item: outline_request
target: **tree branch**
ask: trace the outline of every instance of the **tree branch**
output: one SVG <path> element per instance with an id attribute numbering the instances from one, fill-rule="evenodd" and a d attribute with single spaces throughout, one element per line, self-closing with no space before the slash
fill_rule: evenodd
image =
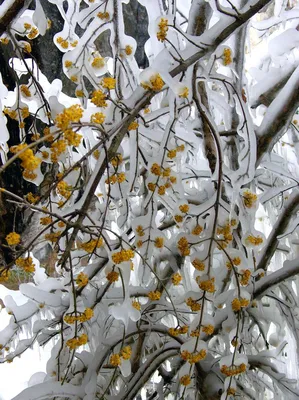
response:
<path id="1" fill-rule="evenodd" d="M 278 236 L 284 232 L 292 216 L 296 213 L 299 208 L 299 192 L 294 192 L 296 193 L 292 194 L 286 203 L 283 210 L 280 214 L 275 224 L 272 229 L 265 247 L 263 249 L 259 257 L 257 265 L 257 269 L 262 269 L 266 270 L 276 250 L 279 243 Z"/>

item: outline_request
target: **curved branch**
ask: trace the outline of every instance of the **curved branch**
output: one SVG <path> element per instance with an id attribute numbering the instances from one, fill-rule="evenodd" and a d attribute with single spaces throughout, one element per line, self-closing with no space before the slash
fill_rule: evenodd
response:
<path id="1" fill-rule="evenodd" d="M 299 192 L 294 192 L 296 193 L 292 194 L 286 203 L 282 212 L 279 216 L 274 226 L 273 227 L 268 239 L 266 245 L 263 249 L 258 260 L 257 269 L 262 269 L 266 270 L 276 250 L 279 243 L 277 237 L 285 231 L 292 216 L 296 213 L 299 208 Z"/>

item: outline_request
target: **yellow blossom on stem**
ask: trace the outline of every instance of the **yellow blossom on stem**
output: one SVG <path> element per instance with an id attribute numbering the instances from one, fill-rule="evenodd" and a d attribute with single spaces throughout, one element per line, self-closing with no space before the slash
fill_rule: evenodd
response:
<path id="1" fill-rule="evenodd" d="M 168 19 L 164 18 L 161 18 L 159 23 L 158 25 L 159 29 L 157 33 L 157 39 L 162 42 L 164 42 L 166 38 L 168 29 Z"/>
<path id="2" fill-rule="evenodd" d="M 124 360 L 128 360 L 132 357 L 131 356 L 132 351 L 130 346 L 126 346 L 121 350 L 120 355 Z"/>
<path id="3" fill-rule="evenodd" d="M 29 273 L 33 273 L 35 270 L 35 266 L 31 257 L 26 257 L 28 258 L 18 258 L 16 261 L 16 265 L 20 268 L 24 270 L 25 272 Z"/>
<path id="4" fill-rule="evenodd" d="M 130 261 L 134 256 L 134 251 L 130 249 L 126 250 L 125 251 L 124 249 L 119 252 L 112 254 L 112 260 L 115 264 L 119 264 L 122 262 L 126 261 Z"/>
<path id="5" fill-rule="evenodd" d="M 182 277 L 179 273 L 175 273 L 172 277 L 172 279 L 171 277 L 173 285 L 178 286 L 182 279 Z"/>
<path id="6" fill-rule="evenodd" d="M 220 370 L 223 374 L 230 377 L 233 376 L 246 372 L 246 365 L 247 364 L 243 363 L 238 366 L 234 365 L 229 366 L 225 365 L 223 365 Z"/>
<path id="7" fill-rule="evenodd" d="M 78 287 L 85 287 L 88 283 L 89 280 L 88 275 L 82 272 L 80 272 L 76 279 L 76 284 L 77 282 Z"/>
<path id="8" fill-rule="evenodd" d="M 244 191 L 242 196 L 245 207 L 250 208 L 251 208 L 255 205 L 257 200 L 257 196 L 256 194 L 249 191 L 249 190 L 245 190 L 247 191 Z"/>
<path id="9" fill-rule="evenodd" d="M 102 56 L 98 56 L 94 58 L 91 65 L 96 68 L 101 68 L 105 66 L 105 62 L 104 58 L 100 57 Z"/>
<path id="10" fill-rule="evenodd" d="M 125 54 L 127 55 L 131 55 L 133 53 L 133 49 L 132 46 L 128 45 L 125 47 Z"/>
<path id="11" fill-rule="evenodd" d="M 156 301 L 160 299 L 161 297 L 161 292 L 157 291 L 150 291 L 148 294 L 149 299 L 153 301 Z"/>
<path id="12" fill-rule="evenodd" d="M 187 213 L 189 210 L 189 205 L 187 204 L 182 204 L 184 205 L 180 205 L 179 208 L 182 213 Z"/>
<path id="13" fill-rule="evenodd" d="M 162 248 L 164 245 L 164 238 L 160 237 L 156 237 L 154 243 L 155 247 L 158 248 Z"/>
<path id="14" fill-rule="evenodd" d="M 15 232 L 13 232 L 9 233 L 6 237 L 6 240 L 9 246 L 10 245 L 16 245 L 20 243 L 21 239 L 20 235 Z"/>
<path id="15" fill-rule="evenodd" d="M 128 128 L 128 131 L 135 130 L 137 129 L 139 125 L 137 121 L 133 121 L 132 124 L 131 122 Z"/>
<path id="16" fill-rule="evenodd" d="M 225 48 L 223 52 L 223 62 L 225 66 L 231 64 L 232 62 L 232 58 L 231 49 L 229 48 Z"/>
<path id="17" fill-rule="evenodd" d="M 98 107 L 107 107 L 106 97 L 105 93 L 103 93 L 100 89 L 98 90 L 93 92 L 91 100 L 91 102 L 97 106 Z"/>
<path id="18" fill-rule="evenodd" d="M 116 84 L 116 80 L 114 78 L 110 77 L 106 77 L 102 79 L 101 84 L 102 87 L 110 90 L 115 88 Z"/>
<path id="19" fill-rule="evenodd" d="M 184 386 L 188 386 L 191 382 L 191 378 L 190 375 L 185 375 L 181 377 L 180 380 L 180 384 Z"/>
<path id="20" fill-rule="evenodd" d="M 135 300 L 132 301 L 132 306 L 139 311 L 141 310 L 141 305 L 139 301 Z"/>
<path id="21" fill-rule="evenodd" d="M 7 282 L 9 279 L 11 274 L 9 270 L 4 268 L 5 267 L 0 267 L 0 283 Z"/>
<path id="22" fill-rule="evenodd" d="M 111 283 L 118 281 L 119 277 L 119 273 L 115 271 L 113 271 L 109 272 L 106 276 L 106 279 Z"/>
<path id="23" fill-rule="evenodd" d="M 121 365 L 121 358 L 119 354 L 112 354 L 110 357 L 109 363 L 114 367 L 119 367 L 117 366 Z"/>
<path id="24" fill-rule="evenodd" d="M 190 250 L 188 241 L 186 237 L 181 237 L 178 242 L 177 245 L 178 248 L 182 256 L 188 256 L 190 254 Z"/>
<path id="25" fill-rule="evenodd" d="M 106 118 L 105 114 L 101 113 L 102 112 L 98 112 L 94 114 L 92 114 L 90 119 L 91 123 L 102 124 L 105 122 L 105 118 Z"/>
<path id="26" fill-rule="evenodd" d="M 199 281 L 198 285 L 201 290 L 211 293 L 214 293 L 215 291 L 215 286 L 214 281 L 215 283 L 215 278 L 212 278 L 207 280 L 201 281 Z"/>
<path id="27" fill-rule="evenodd" d="M 31 93 L 29 89 L 26 85 L 21 85 L 20 88 L 21 93 L 27 97 L 31 97 Z"/>

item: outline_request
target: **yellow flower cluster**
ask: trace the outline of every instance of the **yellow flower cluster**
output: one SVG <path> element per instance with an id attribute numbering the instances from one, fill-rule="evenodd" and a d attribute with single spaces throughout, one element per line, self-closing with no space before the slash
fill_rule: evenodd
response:
<path id="1" fill-rule="evenodd" d="M 123 162 L 123 158 L 122 154 L 118 153 L 111 159 L 110 164 L 111 162 L 112 166 L 116 168 L 118 166 Z"/>
<path id="2" fill-rule="evenodd" d="M 8 234 L 5 239 L 9 246 L 10 245 L 16 245 L 20 243 L 21 239 L 20 235 L 15 232 L 12 232 Z"/>
<path id="3" fill-rule="evenodd" d="M 148 298 L 152 301 L 156 301 L 160 299 L 161 297 L 161 292 L 159 291 L 150 291 L 148 294 Z"/>
<path id="4" fill-rule="evenodd" d="M 103 239 L 101 238 L 99 239 L 93 239 L 87 242 L 80 243 L 78 246 L 81 250 L 82 249 L 88 253 L 92 253 L 97 249 L 95 248 L 99 248 L 103 246 Z"/>
<path id="5" fill-rule="evenodd" d="M 210 293 L 214 293 L 215 291 L 215 279 L 214 277 L 212 278 L 204 281 L 200 281 L 198 278 L 197 280 L 199 287 L 202 290 Z"/>
<path id="6" fill-rule="evenodd" d="M 58 44 L 60 44 L 63 49 L 68 49 L 69 45 L 69 42 L 61 37 L 58 37 L 56 40 Z"/>
<path id="7" fill-rule="evenodd" d="M 251 275 L 251 271 L 247 269 L 243 272 L 242 277 L 240 280 L 240 284 L 243 286 L 247 286 L 249 282 Z"/>
<path id="8" fill-rule="evenodd" d="M 99 89 L 99 90 L 93 92 L 91 100 L 91 102 L 97 106 L 98 107 L 107 107 L 106 96 L 104 92 L 103 94 L 103 91 Z"/>
<path id="9" fill-rule="evenodd" d="M 157 33 L 157 37 L 158 41 L 164 42 L 166 38 L 168 29 L 168 19 L 164 18 L 161 18 L 159 24 L 158 23 L 159 31 Z"/>
<path id="10" fill-rule="evenodd" d="M 176 215 L 175 214 L 174 219 L 177 223 L 181 223 L 183 220 L 184 219 L 182 215 Z"/>
<path id="11" fill-rule="evenodd" d="M 231 231 L 231 224 L 228 223 L 223 226 L 219 227 L 218 227 L 216 232 L 218 236 L 223 236 L 223 240 L 221 237 L 221 244 L 222 248 L 228 247 L 227 246 L 227 244 L 232 241 L 233 237 Z"/>
<path id="12" fill-rule="evenodd" d="M 230 270 L 232 268 L 232 264 L 234 266 L 239 266 L 241 263 L 241 258 L 239 257 L 234 257 L 234 258 L 230 260 L 232 261 L 227 261 L 226 263 L 226 267 Z"/>
<path id="13" fill-rule="evenodd" d="M 111 283 L 118 281 L 119 277 L 119 273 L 115 271 L 113 271 L 109 272 L 106 276 L 106 279 Z"/>
<path id="14" fill-rule="evenodd" d="M 26 257 L 28 258 L 20 258 L 16 259 L 16 265 L 20 268 L 22 268 L 25 272 L 29 273 L 33 273 L 35 270 L 35 266 L 31 257 Z"/>
<path id="15" fill-rule="evenodd" d="M 171 279 L 173 284 L 173 285 L 178 286 L 182 279 L 182 277 L 179 273 L 175 273 L 172 277 Z"/>
<path id="16" fill-rule="evenodd" d="M 139 301 L 135 300 L 132 301 L 132 305 L 136 310 L 140 311 L 141 309 L 141 305 Z"/>
<path id="17" fill-rule="evenodd" d="M 163 87 L 164 86 L 164 82 L 159 73 L 157 73 L 150 78 L 149 84 L 147 83 L 141 83 L 141 86 L 146 90 L 160 91 Z"/>
<path id="18" fill-rule="evenodd" d="M 89 279 L 88 275 L 82 272 L 80 272 L 76 279 L 76 282 L 79 288 L 85 287 L 88 283 Z"/>
<path id="19" fill-rule="evenodd" d="M 109 363 L 114 367 L 119 367 L 117 366 L 121 365 L 121 358 L 119 354 L 112 354 L 110 357 Z"/>
<path id="20" fill-rule="evenodd" d="M 73 315 L 67 315 L 64 317 L 64 321 L 68 324 L 72 324 L 76 321 L 83 323 L 91 319 L 94 315 L 94 313 L 92 309 L 90 308 L 86 308 L 84 312 L 77 316 Z"/>
<path id="21" fill-rule="evenodd" d="M 156 237 L 154 242 L 154 246 L 157 248 L 163 248 L 164 244 L 164 238 L 162 237 Z"/>
<path id="22" fill-rule="evenodd" d="M 250 208 L 252 208 L 255 204 L 257 200 L 257 196 L 256 194 L 249 191 L 250 190 L 245 190 L 243 194 L 243 200 L 245 207 Z"/>
<path id="23" fill-rule="evenodd" d="M 77 104 L 78 105 L 73 105 L 67 108 L 61 113 L 57 115 L 55 119 L 57 127 L 63 131 L 67 130 L 71 122 L 79 122 L 80 118 L 82 118 L 83 114 L 83 109 Z"/>
<path id="24" fill-rule="evenodd" d="M 223 62 L 225 66 L 231 64 L 232 62 L 232 56 L 231 49 L 229 48 L 225 48 L 223 52 Z"/>
<path id="25" fill-rule="evenodd" d="M 191 382 L 191 378 L 190 375 L 185 375 L 181 377 L 180 380 L 180 384 L 184 386 L 188 386 Z"/>
<path id="26" fill-rule="evenodd" d="M 123 249 L 121 251 L 117 252 L 112 255 L 112 260 L 115 264 L 119 264 L 126 261 L 130 261 L 134 256 L 134 251 L 130 249 L 127 250 Z"/>
<path id="27" fill-rule="evenodd" d="M 132 351 L 130 346 L 126 346 L 121 350 L 120 355 L 124 360 L 129 360 L 131 357 Z"/>
<path id="28" fill-rule="evenodd" d="M 257 246 L 263 243 L 263 238 L 261 236 L 257 235 L 258 236 L 250 235 L 246 238 L 246 241 L 245 239 L 246 244 L 251 244 L 255 246 Z"/>
<path id="29" fill-rule="evenodd" d="M 205 266 L 204 262 L 200 260 L 197 258 L 195 258 L 192 262 L 192 264 L 195 269 L 199 271 L 204 271 L 205 267 Z"/>
<path id="30" fill-rule="evenodd" d="M 7 282 L 9 279 L 11 274 L 9 270 L 4 268 L 5 267 L 0 267 L 0 283 Z"/>
<path id="31" fill-rule="evenodd" d="M 86 334 L 82 334 L 81 336 L 70 339 L 66 342 L 66 345 L 72 350 L 74 350 L 82 345 L 84 345 L 86 344 L 88 340 L 88 336 Z"/>
<path id="32" fill-rule="evenodd" d="M 155 163 L 154 163 L 151 168 L 151 171 L 154 175 L 159 176 L 161 175 L 161 168 L 159 164 Z"/>
<path id="33" fill-rule="evenodd" d="M 75 132 L 71 129 L 67 129 L 64 133 L 64 138 L 69 146 L 73 146 L 77 147 L 80 145 L 82 137 L 83 136 Z"/>
<path id="34" fill-rule="evenodd" d="M 115 89 L 116 84 L 116 80 L 114 78 L 110 77 L 104 77 L 101 82 L 101 85 L 103 88 L 111 90 L 111 89 Z"/>
<path id="35" fill-rule="evenodd" d="M 26 85 L 21 85 L 20 88 L 21 93 L 25 96 L 27 97 L 31 97 L 31 93 L 29 89 Z"/>
<path id="36" fill-rule="evenodd" d="M 106 118 L 105 114 L 101 113 L 102 112 L 98 112 L 93 114 L 92 114 L 90 119 L 91 123 L 102 124 L 105 122 L 105 118 Z"/>
<path id="37" fill-rule="evenodd" d="M 99 56 L 98 56 L 94 58 L 91 65 L 93 66 L 91 67 L 97 68 L 101 68 L 105 66 L 105 61 L 103 57 Z"/>
<path id="38" fill-rule="evenodd" d="M 61 231 L 57 231 L 57 232 L 46 234 L 45 235 L 45 240 L 47 240 L 53 243 L 57 243 L 60 237 L 61 233 Z"/>
<path id="39" fill-rule="evenodd" d="M 241 297 L 242 298 L 235 298 L 231 303 L 233 311 L 237 312 L 241 310 L 241 308 L 246 308 L 249 304 L 249 300 L 246 299 Z"/>
<path id="40" fill-rule="evenodd" d="M 203 227 L 197 224 L 194 228 L 193 228 L 191 233 L 194 235 L 200 235 L 203 230 Z"/>
<path id="41" fill-rule="evenodd" d="M 247 364 L 243 363 L 238 366 L 233 365 L 231 366 L 223 365 L 220 370 L 223 374 L 229 377 L 233 376 L 246 372 L 246 365 Z"/>
<path id="42" fill-rule="evenodd" d="M 180 205 L 179 208 L 182 213 L 188 213 L 189 209 L 189 205 L 187 204 L 182 204 L 184 205 Z"/>
<path id="43" fill-rule="evenodd" d="M 36 37 L 39 33 L 38 29 L 36 27 L 32 27 L 32 28 L 28 34 L 27 35 L 28 39 L 32 40 L 32 39 L 36 38 Z"/>
<path id="44" fill-rule="evenodd" d="M 186 237 L 181 237 L 178 242 L 177 245 L 178 248 L 182 256 L 188 256 L 190 254 L 190 250 L 188 241 Z"/>
<path id="45" fill-rule="evenodd" d="M 212 335 L 214 331 L 214 326 L 210 324 L 207 325 L 202 327 L 202 331 L 208 335 Z"/>
<path id="46" fill-rule="evenodd" d="M 197 363 L 198 362 L 206 358 L 207 352 L 205 349 L 201 349 L 200 351 L 195 353 L 191 353 L 186 350 L 181 353 L 181 358 L 186 361 L 187 361 L 191 364 Z"/>
<path id="47" fill-rule="evenodd" d="M 174 159 L 176 157 L 177 151 L 176 149 L 171 149 L 173 150 L 169 150 L 167 153 L 167 157 L 171 159 Z"/>
<path id="48" fill-rule="evenodd" d="M 67 182 L 63 181 L 60 181 L 57 185 L 57 193 L 61 195 L 63 197 L 67 199 L 69 199 L 72 193 L 72 186 L 68 185 Z"/>
<path id="49" fill-rule="evenodd" d="M 131 55 L 133 51 L 133 50 L 132 46 L 128 45 L 125 47 L 125 54 L 127 55 Z"/>
<path id="50" fill-rule="evenodd" d="M 133 121 L 132 124 L 131 122 L 128 128 L 128 131 L 135 130 L 137 129 L 139 125 L 137 121 Z"/>
<path id="51" fill-rule="evenodd" d="M 48 216 L 40 218 L 40 224 L 43 225 L 49 225 L 52 221 L 52 217 Z"/>
<path id="52" fill-rule="evenodd" d="M 103 20 L 105 19 L 109 19 L 110 15 L 109 16 L 109 12 L 105 11 L 106 12 L 99 12 L 97 15 L 97 17 Z"/>
<path id="53" fill-rule="evenodd" d="M 198 302 L 191 297 L 189 297 L 186 301 L 187 306 L 190 307 L 191 311 L 196 312 L 201 310 L 201 304 L 197 303 Z"/>
<path id="54" fill-rule="evenodd" d="M 145 234 L 143 227 L 140 225 L 139 224 L 136 228 L 136 233 L 141 237 L 143 237 Z"/>
<path id="55" fill-rule="evenodd" d="M 26 144 L 19 144 L 21 145 L 14 146 L 10 148 L 10 151 L 15 154 L 19 152 L 24 149 L 26 149 L 21 153 L 20 153 L 18 157 L 22 160 L 21 165 L 24 169 L 23 176 L 26 177 L 26 173 L 34 171 L 40 165 L 41 161 L 38 157 L 34 156 L 32 149 L 27 149 L 26 150 L 27 146 Z"/>
<path id="56" fill-rule="evenodd" d="M 124 172 L 122 172 L 118 174 L 115 174 L 106 179 L 105 182 L 106 184 L 110 184 L 112 185 L 116 183 L 121 183 L 125 181 L 126 180 L 126 176 Z"/>
<path id="57" fill-rule="evenodd" d="M 78 90 L 75 91 L 75 95 L 80 98 L 84 97 L 84 93 L 83 90 L 78 89 Z"/>
<path id="58" fill-rule="evenodd" d="M 4 114 L 9 116 L 12 119 L 16 119 L 17 121 L 18 117 L 17 119 L 17 114 L 16 110 L 10 110 L 9 108 L 5 107 L 3 110 L 3 112 Z"/>
<path id="59" fill-rule="evenodd" d="M 184 327 L 170 328 L 169 327 L 168 333 L 171 335 L 176 337 L 177 336 L 182 334 L 186 334 L 187 333 L 189 328 L 187 327 L 189 326 L 182 326 Z"/>
<path id="60" fill-rule="evenodd" d="M 72 67 L 73 63 L 72 61 L 68 60 L 66 60 L 64 64 L 65 67 L 68 68 Z"/>

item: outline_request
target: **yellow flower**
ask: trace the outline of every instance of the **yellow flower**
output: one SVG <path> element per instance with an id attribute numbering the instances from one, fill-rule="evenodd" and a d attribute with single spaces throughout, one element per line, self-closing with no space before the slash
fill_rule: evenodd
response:
<path id="1" fill-rule="evenodd" d="M 77 147 L 80 145 L 82 137 L 83 136 L 79 134 L 70 129 L 69 129 L 65 131 L 63 135 L 65 140 L 66 140 L 68 145 L 71 146 Z"/>
<path id="2" fill-rule="evenodd" d="M 190 254 L 190 250 L 188 240 L 187 241 L 186 237 L 181 237 L 178 242 L 177 245 L 178 248 L 182 256 L 188 256 Z"/>
<path id="3" fill-rule="evenodd" d="M 32 28 L 28 34 L 27 37 L 30 39 L 34 39 L 39 33 L 38 29 L 36 27 L 32 27 Z"/>
<path id="4" fill-rule="evenodd" d="M 115 272 L 116 271 L 112 271 L 110 272 L 106 275 L 106 279 L 111 283 L 118 281 L 119 277 L 119 273 Z"/>
<path id="5" fill-rule="evenodd" d="M 84 274 L 86 273 L 80 272 L 76 279 L 76 282 L 79 288 L 86 286 L 88 283 L 89 279 L 88 275 Z"/>
<path id="6" fill-rule="evenodd" d="M 157 39 L 162 42 L 164 42 L 166 38 L 168 29 L 168 19 L 164 18 L 161 18 L 159 23 L 158 25 L 159 29 L 157 33 Z"/>
<path id="7" fill-rule="evenodd" d="M 73 63 L 72 61 L 68 60 L 66 60 L 64 64 L 66 68 L 68 68 L 72 67 Z"/>
<path id="8" fill-rule="evenodd" d="M 140 225 L 139 224 L 136 228 L 136 233 L 141 237 L 145 235 L 143 227 Z"/>
<path id="9" fill-rule="evenodd" d="M 124 249 L 119 252 L 112 254 L 112 261 L 116 264 L 120 264 L 121 262 L 128 261 L 134 257 L 134 251 L 130 249 L 126 250 L 125 251 Z"/>
<path id="10" fill-rule="evenodd" d="M 247 286 L 249 282 L 251 275 L 251 271 L 247 269 L 247 270 L 244 271 L 241 279 L 240 280 L 240 284 L 243 286 Z"/>
<path id="11" fill-rule="evenodd" d="M 175 273 L 172 277 L 172 279 L 171 277 L 173 285 L 178 286 L 182 279 L 182 277 L 179 273 Z"/>
<path id="12" fill-rule="evenodd" d="M 74 105 L 67 108 L 61 113 L 57 115 L 55 120 L 56 122 L 57 127 L 63 131 L 67 130 L 71 122 L 79 122 L 83 115 L 83 109 L 78 105 Z"/>
<path id="13" fill-rule="evenodd" d="M 106 77 L 102 79 L 101 84 L 102 87 L 110 90 L 115 88 L 116 84 L 116 80 L 114 78 L 110 77 Z"/>
<path id="14" fill-rule="evenodd" d="M 168 158 L 172 159 L 176 157 L 177 150 L 175 149 L 171 149 L 173 150 L 168 151 L 167 156 Z"/>
<path id="15" fill-rule="evenodd" d="M 150 84 L 145 83 L 141 83 L 141 86 L 146 90 L 150 89 L 154 91 L 159 91 L 163 88 L 164 84 L 164 82 L 159 73 L 154 75 L 150 78 Z"/>
<path id="16" fill-rule="evenodd" d="M 106 117 L 105 114 L 101 113 L 102 112 L 98 112 L 94 114 L 92 114 L 90 119 L 91 123 L 102 124 L 104 123 Z"/>
<path id="17" fill-rule="evenodd" d="M 155 240 L 155 247 L 160 248 L 162 248 L 164 245 L 164 238 L 160 237 L 156 237 Z"/>
<path id="18" fill-rule="evenodd" d="M 215 283 L 214 285 L 215 278 L 211 278 L 211 279 L 203 281 L 199 281 L 198 285 L 201 290 L 206 291 L 210 293 L 214 293 L 215 291 Z"/>
<path id="19" fill-rule="evenodd" d="M 263 238 L 260 236 L 259 235 L 255 236 L 250 234 L 246 239 L 246 241 L 245 239 L 246 244 L 251 244 L 255 246 L 257 246 L 263 243 Z"/>
<path id="20" fill-rule="evenodd" d="M 209 325 L 203 326 L 202 331 L 208 335 L 212 335 L 214 331 L 214 326 L 210 324 Z"/>
<path id="21" fill-rule="evenodd" d="M 189 90 L 188 87 L 183 87 L 179 94 L 180 99 L 181 98 L 187 98 L 189 94 Z"/>
<path id="22" fill-rule="evenodd" d="M 191 382 L 191 378 L 190 375 L 185 375 L 181 377 L 180 380 L 180 384 L 184 386 L 188 386 Z"/>
<path id="23" fill-rule="evenodd" d="M 15 232 L 13 232 L 9 233 L 6 237 L 6 240 L 9 246 L 10 245 L 16 245 L 20 243 L 21 239 L 20 235 Z"/>
<path id="24" fill-rule="evenodd" d="M 135 130 L 137 129 L 139 125 L 137 121 L 133 121 L 132 124 L 131 122 L 128 128 L 128 131 Z"/>
<path id="25" fill-rule="evenodd" d="M 182 215 L 175 215 L 174 218 L 177 223 L 181 223 L 183 220 L 184 219 Z"/>
<path id="26" fill-rule="evenodd" d="M 98 107 L 107 107 L 106 96 L 100 89 L 98 90 L 93 92 L 91 100 L 91 102 L 97 106 Z"/>
<path id="27" fill-rule="evenodd" d="M 157 291 L 150 291 L 148 294 L 149 299 L 153 301 L 159 300 L 161 297 L 161 292 Z"/>
<path id="28" fill-rule="evenodd" d="M 186 301 L 187 307 L 188 305 L 191 309 L 191 311 L 196 312 L 201 310 L 201 304 L 197 303 L 196 300 L 192 299 L 190 296 Z"/>
<path id="29" fill-rule="evenodd" d="M 159 164 L 155 163 L 154 163 L 151 168 L 151 171 L 154 175 L 159 176 L 161 175 L 161 168 Z"/>
<path id="30" fill-rule="evenodd" d="M 27 97 L 31 97 L 31 93 L 29 89 L 26 85 L 22 85 L 21 84 L 20 89 L 22 93 L 23 94 Z"/>
<path id="31" fill-rule="evenodd" d="M 16 265 L 20 268 L 22 268 L 25 272 L 30 273 L 31 273 L 35 271 L 35 266 L 31 257 L 26 257 L 28 258 L 18 258 L 16 261 Z"/>
<path id="32" fill-rule="evenodd" d="M 110 364 L 114 367 L 119 367 L 117 366 L 121 365 L 121 358 L 119 354 L 112 354 L 110 357 Z"/>
<path id="33" fill-rule="evenodd" d="M 229 48 L 225 48 L 223 52 L 223 62 L 225 66 L 231 64 L 232 62 L 232 58 L 231 49 Z"/>
<path id="34" fill-rule="evenodd" d="M 103 58 L 99 56 L 94 58 L 91 65 L 96 68 L 100 68 L 104 67 L 105 63 L 105 62 L 104 58 Z"/>
<path id="35" fill-rule="evenodd" d="M 158 194 L 161 196 L 165 195 L 166 191 L 166 187 L 163 185 L 161 186 L 160 186 L 158 190 Z"/>
<path id="36" fill-rule="evenodd" d="M 102 238 L 98 239 L 94 239 L 87 242 L 80 243 L 78 247 L 81 249 L 82 249 L 88 253 L 92 253 L 98 248 L 102 247 L 103 243 L 103 239 Z"/>
<path id="37" fill-rule="evenodd" d="M 132 354 L 131 348 L 130 346 L 126 346 L 121 350 L 120 355 L 124 360 L 129 360 L 131 357 L 131 352 Z"/>
<path id="38" fill-rule="evenodd" d="M 231 366 L 223 365 L 220 370 L 221 370 L 221 372 L 227 376 L 231 377 L 232 376 L 238 375 L 238 374 L 246 372 L 246 365 L 247 364 L 243 363 L 238 366 L 233 365 Z"/>
<path id="39" fill-rule="evenodd" d="M 132 301 L 132 306 L 139 311 L 141 310 L 141 305 L 139 301 L 135 300 Z"/>
<path id="40" fill-rule="evenodd" d="M 9 270 L 4 268 L 5 267 L 0 267 L 0 283 L 7 282 L 9 279 L 11 274 Z"/>
<path id="41" fill-rule="evenodd" d="M 106 10 L 106 12 L 99 12 L 97 15 L 97 17 L 103 20 L 105 19 L 109 19 L 109 14 Z"/>
<path id="42" fill-rule="evenodd" d="M 253 193 L 248 190 L 245 190 L 243 194 L 243 200 L 245 207 L 250 208 L 252 208 L 256 203 L 257 199 L 257 195 Z"/>
<path id="43" fill-rule="evenodd" d="M 179 208 L 182 213 L 187 213 L 189 210 L 189 205 L 187 204 L 183 204 L 185 205 L 180 205 Z"/>
<path id="44" fill-rule="evenodd" d="M 128 45 L 125 47 L 125 54 L 127 55 L 131 55 L 133 51 L 133 50 L 132 46 Z"/>
<path id="45" fill-rule="evenodd" d="M 69 199 L 72 193 L 71 188 L 72 190 L 72 186 L 68 185 L 65 181 L 60 181 L 57 185 L 57 191 L 59 194 L 67 199 Z"/>
<path id="46" fill-rule="evenodd" d="M 44 217 L 40 218 L 40 224 L 43 225 L 47 225 L 51 223 L 52 221 L 52 217 L 48 216 L 46 217 Z"/>

